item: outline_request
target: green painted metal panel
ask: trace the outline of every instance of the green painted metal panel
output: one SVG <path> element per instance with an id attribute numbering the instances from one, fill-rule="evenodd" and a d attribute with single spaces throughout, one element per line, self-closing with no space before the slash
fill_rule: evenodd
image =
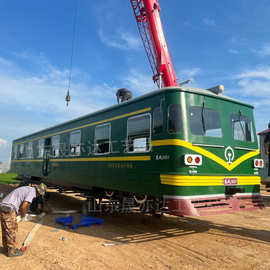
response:
<path id="1" fill-rule="evenodd" d="M 188 195 L 203 195 L 221 193 L 225 192 L 225 186 L 203 186 L 197 187 L 177 186 L 179 187 L 161 184 L 160 174 L 192 175 L 189 167 L 184 165 L 184 154 L 198 154 L 194 149 L 173 144 L 169 140 L 177 140 L 181 142 L 188 142 L 192 145 L 196 145 L 226 162 L 225 149 L 229 146 L 234 149 L 234 161 L 258 147 L 254 122 L 252 107 L 239 102 L 232 101 L 223 97 L 183 90 L 177 88 L 154 92 L 145 96 L 99 112 L 36 133 L 13 142 L 17 144 L 24 142 L 33 141 L 34 161 L 28 161 L 12 160 L 11 171 L 27 176 L 33 176 L 42 178 L 49 182 L 59 185 L 89 188 L 93 186 L 103 188 L 158 196 L 169 195 L 181 196 Z M 142 153 L 126 153 L 127 128 L 126 124 L 129 117 L 145 113 L 152 113 L 156 107 L 161 107 L 164 121 L 162 131 L 158 134 L 151 134 L 153 144 L 150 152 Z M 214 109 L 220 112 L 223 137 L 219 138 L 195 135 L 191 133 L 189 116 L 188 112 L 190 106 L 203 106 L 209 109 Z M 256 156 L 246 159 L 230 171 L 215 160 L 203 155 L 203 165 L 195 169 L 198 176 L 208 175 L 233 176 L 255 176 L 257 171 L 253 169 L 252 161 Z M 54 158 L 48 162 L 48 176 L 44 176 L 42 172 L 43 160 L 37 158 L 37 139 L 49 137 L 56 134 L 60 134 L 60 161 Z M 231 121 L 230 114 L 239 113 L 239 109 L 243 115 L 250 117 L 253 124 L 254 142 L 235 141 L 232 136 Z M 94 145 L 94 134 L 96 126 L 104 123 L 111 123 L 111 137 L 112 153 L 104 155 L 97 155 L 93 153 Z M 181 105 L 182 120 L 182 132 L 175 134 L 168 133 L 168 107 L 171 103 Z M 77 157 L 69 156 L 69 132 L 81 128 L 81 155 Z M 100 158 L 119 158 L 114 161 L 79 161 L 75 159 L 83 158 Z M 246 192 L 260 192 L 257 185 L 243 186 Z M 151 160 L 131 161 L 127 159 L 133 156 L 140 157 L 148 156 Z M 164 145 L 155 143 L 164 141 Z M 239 149 L 235 147 L 245 148 L 247 149 Z"/>

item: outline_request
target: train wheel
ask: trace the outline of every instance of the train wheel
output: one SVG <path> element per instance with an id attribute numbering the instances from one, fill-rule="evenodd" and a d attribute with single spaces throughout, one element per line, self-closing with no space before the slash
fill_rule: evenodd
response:
<path id="1" fill-rule="evenodd" d="M 145 203 L 147 199 L 147 195 L 136 195 L 138 194 L 134 195 L 133 197 L 136 202 L 136 203 L 141 204 Z"/>
<path id="2" fill-rule="evenodd" d="M 105 190 L 105 196 L 110 198 L 114 195 L 114 191 L 109 190 Z"/>

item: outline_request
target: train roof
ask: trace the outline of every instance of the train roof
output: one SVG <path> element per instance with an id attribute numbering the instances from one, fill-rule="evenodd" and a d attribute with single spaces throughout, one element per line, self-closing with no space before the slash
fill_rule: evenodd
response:
<path id="1" fill-rule="evenodd" d="M 236 103 L 241 105 L 246 106 L 253 108 L 254 108 L 252 105 L 244 103 L 232 98 L 225 96 L 221 94 L 216 94 L 209 90 L 184 86 L 180 86 L 182 87 L 169 87 L 163 88 L 149 92 L 140 96 L 131 99 L 125 102 L 108 107 L 91 113 L 62 123 L 36 132 L 22 137 L 14 140 L 14 142 L 16 142 L 36 135 L 62 126 L 67 125 L 73 122 L 83 120 L 88 117 L 97 115 L 120 107 L 123 106 L 142 100 L 148 97 L 160 94 L 164 92 L 173 91 L 179 91 L 191 93 L 194 93 L 202 95 L 210 96 L 214 98 L 226 100 L 227 101 Z"/>
<path id="2" fill-rule="evenodd" d="M 196 88 L 188 87 L 180 87 L 178 88 L 185 92 L 196 93 L 198 94 L 210 96 L 218 99 L 222 99 L 239 104 L 245 106 L 253 108 L 255 107 L 251 105 L 240 101 L 236 99 L 220 94 L 217 94 L 207 89 Z M 168 88 L 165 89 L 171 89 L 172 87 Z M 173 88 L 174 90 L 175 88 L 175 87 Z"/>

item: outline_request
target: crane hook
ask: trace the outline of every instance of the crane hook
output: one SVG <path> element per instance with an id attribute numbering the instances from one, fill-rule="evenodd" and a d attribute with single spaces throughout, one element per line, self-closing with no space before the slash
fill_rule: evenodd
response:
<path id="1" fill-rule="evenodd" d="M 68 102 L 69 103 L 71 98 L 70 95 L 69 89 L 68 88 L 67 94 L 65 99 L 66 103 L 66 106 L 68 106 Z"/>
<path id="2" fill-rule="evenodd" d="M 68 82 L 68 89 L 67 94 L 65 99 L 67 107 L 71 99 L 70 94 L 71 81 L 72 73 L 73 63 L 74 49 L 75 45 L 76 29 L 78 13 L 78 0 L 74 0 L 74 18 L 73 25 L 72 42 L 72 47 L 70 61 L 69 75 Z"/>

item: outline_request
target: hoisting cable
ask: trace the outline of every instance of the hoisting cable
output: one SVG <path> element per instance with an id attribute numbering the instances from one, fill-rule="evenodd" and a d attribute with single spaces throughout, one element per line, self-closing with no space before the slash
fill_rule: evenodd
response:
<path id="1" fill-rule="evenodd" d="M 74 53 L 74 49 L 76 33 L 77 18 L 78 12 L 78 0 L 74 0 L 74 4 L 75 8 L 74 13 L 73 32 L 72 37 L 72 48 L 70 60 L 69 76 L 68 81 L 68 87 L 67 94 L 65 99 L 67 107 L 71 99 L 70 94 L 71 79 L 72 75 L 73 59 Z"/>

